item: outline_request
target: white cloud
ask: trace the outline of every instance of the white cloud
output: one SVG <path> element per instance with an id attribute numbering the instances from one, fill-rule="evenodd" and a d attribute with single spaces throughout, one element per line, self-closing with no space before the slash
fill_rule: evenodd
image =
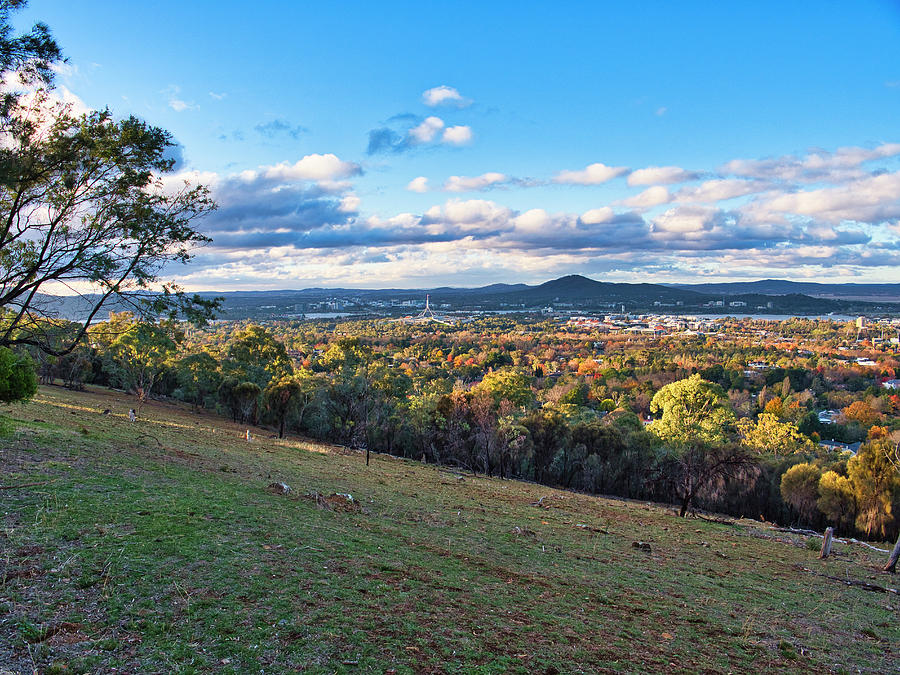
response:
<path id="1" fill-rule="evenodd" d="M 666 187 L 660 186 L 653 186 L 643 191 L 639 194 L 621 201 L 622 205 L 640 209 L 646 209 L 672 201 L 672 197 Z"/>
<path id="2" fill-rule="evenodd" d="M 513 214 L 511 210 L 488 200 L 466 200 L 450 199 L 442 206 L 433 206 L 424 213 L 423 223 L 446 223 L 458 226 L 465 226 L 466 230 L 496 229 L 499 225 L 505 228 L 510 228 L 509 222 Z"/>
<path id="3" fill-rule="evenodd" d="M 665 115 L 667 111 L 667 107 L 663 106 L 660 106 L 655 112 L 656 116 L 661 116 Z"/>
<path id="4" fill-rule="evenodd" d="M 350 193 L 341 198 L 338 210 L 344 213 L 354 213 L 358 212 L 361 201 L 359 197 L 354 193 Z"/>
<path id="5" fill-rule="evenodd" d="M 727 162 L 719 168 L 720 173 L 755 178 L 805 182 L 840 182 L 862 177 L 867 174 L 859 168 L 864 163 L 880 159 L 885 159 L 900 155 L 900 143 L 886 143 L 871 149 L 853 146 L 840 148 L 833 152 L 823 151 L 815 151 L 803 157 L 788 155 L 776 158 L 757 160 L 738 159 Z"/>
<path id="6" fill-rule="evenodd" d="M 472 140 L 473 136 L 471 128 L 468 126 L 453 126 L 445 129 L 442 137 L 443 142 L 455 145 L 463 145 L 468 143 Z"/>
<path id="7" fill-rule="evenodd" d="M 543 231 L 551 222 L 549 214 L 543 209 L 532 209 L 523 213 L 514 219 L 515 228 L 521 231 L 538 233 Z"/>
<path id="8" fill-rule="evenodd" d="M 181 90 L 179 86 L 175 85 L 171 85 L 162 93 L 165 93 L 167 97 L 169 107 L 178 112 L 183 112 L 187 110 L 191 110 L 198 109 L 198 106 L 192 102 L 187 102 L 180 98 L 179 95 Z"/>
<path id="9" fill-rule="evenodd" d="M 509 179 L 505 174 L 494 172 L 489 172 L 476 177 L 456 176 L 452 176 L 444 183 L 443 190 L 450 192 L 462 192 L 483 190 L 501 183 L 505 182 Z"/>
<path id="10" fill-rule="evenodd" d="M 406 186 L 406 190 L 419 193 L 424 193 L 428 191 L 428 179 L 423 176 L 419 176 L 410 181 Z"/>
<path id="11" fill-rule="evenodd" d="M 719 213 L 717 209 L 701 206 L 678 206 L 666 211 L 653 221 L 653 235 L 676 235 L 687 238 L 695 238 L 711 230 Z"/>
<path id="12" fill-rule="evenodd" d="M 435 116 L 429 116 L 421 123 L 409 131 L 409 138 L 416 143 L 430 143 L 445 125 L 444 121 L 440 118 Z"/>
<path id="13" fill-rule="evenodd" d="M 608 223 L 612 221 L 616 215 L 612 208 L 608 207 L 601 207 L 603 208 L 591 209 L 583 213 L 580 218 L 583 223 L 588 225 Z"/>
<path id="14" fill-rule="evenodd" d="M 595 185 L 604 183 L 628 172 L 627 167 L 611 167 L 601 163 L 595 163 L 588 166 L 584 170 L 574 171 L 568 170 L 559 172 L 554 178 L 552 182 L 566 184 Z"/>
<path id="15" fill-rule="evenodd" d="M 218 93 L 211 91 L 210 90 L 209 95 L 210 97 L 216 100 L 222 100 L 227 97 L 227 93 Z"/>
<path id="16" fill-rule="evenodd" d="M 362 173 L 359 165 L 352 162 L 340 160 L 336 155 L 329 153 L 307 155 L 293 164 L 282 163 L 266 168 L 263 174 L 267 179 L 327 181 L 348 177 Z"/>
<path id="17" fill-rule="evenodd" d="M 900 144 L 884 144 L 873 149 L 847 148 L 783 160 L 752 160 L 769 172 L 766 179 L 733 175 L 673 188 L 665 185 L 695 179 L 713 172 L 695 173 L 673 166 L 650 166 L 630 174 L 629 185 L 648 185 L 640 194 L 578 213 L 556 212 L 537 202 L 520 211 L 491 200 L 451 199 L 417 214 L 400 210 L 381 216 L 365 215 L 349 180 L 361 167 L 332 155 L 310 155 L 299 160 L 227 176 L 192 174 L 196 181 L 210 185 L 221 209 L 203 222 L 215 242 L 205 250 L 204 271 L 191 277 L 210 284 L 233 273 L 253 284 L 269 279 L 274 288 L 313 276 L 307 286 L 351 281 L 372 286 L 411 282 L 422 285 L 531 280 L 527 275 L 549 276 L 576 271 L 590 275 L 615 271 L 618 280 L 646 279 L 680 281 L 693 277 L 770 277 L 771 269 L 788 270 L 790 277 L 864 275 L 869 280 L 900 281 L 900 173 L 878 173 L 859 165 L 893 156 Z M 450 176 L 442 188 L 457 192 L 540 184 L 495 171 L 473 176 Z M 561 172 L 554 181 L 593 185 L 624 175 L 627 169 L 596 164 L 579 171 Z M 831 185 L 784 184 L 771 176 L 777 171 L 792 171 L 806 180 L 815 173 L 841 182 Z M 428 178 L 419 175 L 406 186 L 412 192 L 428 192 Z M 657 217 L 643 217 L 642 210 L 669 203 Z M 441 142 L 443 125 L 431 134 L 431 144 Z M 623 213 L 618 205 L 634 208 Z"/>
<path id="18" fill-rule="evenodd" d="M 425 104 L 432 107 L 443 105 L 454 105 L 458 107 L 464 107 L 471 104 L 471 101 L 461 96 L 457 89 L 445 85 L 441 85 L 430 89 L 423 93 L 422 99 Z"/>
<path id="19" fill-rule="evenodd" d="M 769 182 L 732 179 L 718 179 L 707 181 L 696 187 L 684 187 L 676 193 L 674 200 L 681 202 L 715 202 L 727 200 L 746 195 L 761 192 L 771 187 Z"/>
<path id="20" fill-rule="evenodd" d="M 843 185 L 793 193 L 771 195 L 750 205 L 748 211 L 759 220 L 770 218 L 773 214 L 800 215 L 831 223 L 847 221 L 878 223 L 900 218 L 900 172 L 865 177 Z"/>
<path id="21" fill-rule="evenodd" d="M 633 171 L 629 176 L 627 180 L 629 186 L 648 185 L 658 185 L 679 183 L 695 179 L 697 174 L 676 166 L 653 166 Z"/>

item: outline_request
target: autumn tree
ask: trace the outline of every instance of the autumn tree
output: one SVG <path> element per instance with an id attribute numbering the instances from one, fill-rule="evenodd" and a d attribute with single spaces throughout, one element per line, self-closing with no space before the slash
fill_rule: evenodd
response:
<path id="1" fill-rule="evenodd" d="M 815 451 L 816 446 L 808 437 L 801 434 L 794 424 L 782 421 L 773 413 L 762 413 L 755 423 L 747 419 L 740 420 L 737 425 L 742 445 L 761 454 L 786 455 L 801 453 L 810 453 Z"/>
<path id="2" fill-rule="evenodd" d="M 854 422 L 858 423 L 863 429 L 867 429 L 881 421 L 881 414 L 864 401 L 855 401 L 848 406 L 842 409 L 841 416 L 845 423 Z"/>

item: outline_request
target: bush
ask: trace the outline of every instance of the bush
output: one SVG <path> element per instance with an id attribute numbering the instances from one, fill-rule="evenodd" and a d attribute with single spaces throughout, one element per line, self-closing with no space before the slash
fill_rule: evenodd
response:
<path id="1" fill-rule="evenodd" d="M 26 401 L 32 398 L 36 392 L 37 383 L 34 363 L 27 354 L 18 354 L 5 347 L 0 347 L 0 402 L 7 403 L 21 401 Z"/>

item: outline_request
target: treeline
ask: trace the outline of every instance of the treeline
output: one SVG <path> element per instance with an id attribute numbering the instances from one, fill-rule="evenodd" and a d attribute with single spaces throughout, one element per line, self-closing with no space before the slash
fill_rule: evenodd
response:
<path id="1" fill-rule="evenodd" d="M 441 343 L 425 345 L 395 339 L 387 349 L 377 339 L 333 335 L 329 341 L 303 342 L 304 351 L 291 350 L 269 330 L 256 324 L 231 329 L 224 340 L 209 342 L 209 333 L 186 336 L 180 323 L 140 323 L 128 315 L 117 315 L 91 329 L 89 341 L 61 358 L 35 352 L 39 376 L 46 382 L 59 379 L 72 388 L 88 382 L 125 389 L 143 399 L 151 395 L 172 397 L 250 425 L 267 425 L 280 435 L 291 433 L 504 478 L 517 478 L 599 494 L 678 503 L 683 511 L 696 507 L 787 524 L 798 523 L 819 528 L 831 523 L 844 533 L 893 538 L 898 526 L 894 515 L 900 507 L 900 479 L 890 460 L 893 443 L 888 437 L 885 397 L 871 387 L 843 411 L 842 424 L 828 426 L 830 434 L 866 441 L 855 458 L 823 449 L 815 442 L 823 429 L 813 408 L 828 386 L 821 372 L 798 367 L 774 367 L 758 377 L 751 397 L 743 368 L 715 364 L 694 368 L 648 352 L 624 354 L 604 374 L 576 365 L 573 374 L 555 377 L 523 360 L 521 349 L 498 348 L 495 335 L 469 345 L 472 356 Z M 680 387 L 697 388 L 722 414 L 716 435 L 702 436 L 685 406 L 667 412 L 662 400 Z M 419 355 L 417 367 L 404 366 L 411 349 Z M 656 362 L 660 369 L 637 372 L 646 362 Z M 658 418 L 648 426 L 640 418 L 649 411 Z M 503 344 L 523 347 L 509 338 Z M 685 430 L 673 435 L 667 427 Z"/>

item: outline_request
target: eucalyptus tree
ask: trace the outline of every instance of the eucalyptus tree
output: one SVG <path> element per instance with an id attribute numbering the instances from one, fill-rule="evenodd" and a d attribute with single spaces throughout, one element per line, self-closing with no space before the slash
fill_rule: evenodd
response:
<path id="1" fill-rule="evenodd" d="M 111 300 L 127 304 L 142 315 L 180 315 L 199 320 L 209 317 L 217 302 L 186 296 L 180 289 L 159 279 L 165 267 L 172 262 L 188 262 L 197 246 L 210 240 L 194 228 L 194 220 L 216 207 L 205 188 L 182 183 L 174 187 L 164 180 L 175 167 L 175 143 L 170 133 L 134 117 L 116 120 L 107 109 L 78 114 L 52 95 L 52 67 L 61 56 L 46 26 L 38 24 L 27 34 L 13 37 L 9 15 L 26 4 L 16 0 L 0 0 L 0 79 L 16 82 L 0 100 L 0 346 L 30 345 L 58 356 L 72 351 Z M 81 327 L 62 345 L 47 338 L 47 320 L 60 314 L 58 302 L 50 293 L 78 292 L 82 299 Z"/>
<path id="2" fill-rule="evenodd" d="M 666 446 L 676 494 L 680 502 L 680 516 L 684 517 L 699 496 L 711 494 L 724 486 L 725 481 L 730 478 L 747 477 L 756 465 L 746 451 L 730 439 L 734 423 L 734 416 L 725 393 L 719 385 L 702 379 L 698 374 L 664 386 L 654 396 L 651 402 L 651 412 L 661 416 L 648 427 Z"/>

